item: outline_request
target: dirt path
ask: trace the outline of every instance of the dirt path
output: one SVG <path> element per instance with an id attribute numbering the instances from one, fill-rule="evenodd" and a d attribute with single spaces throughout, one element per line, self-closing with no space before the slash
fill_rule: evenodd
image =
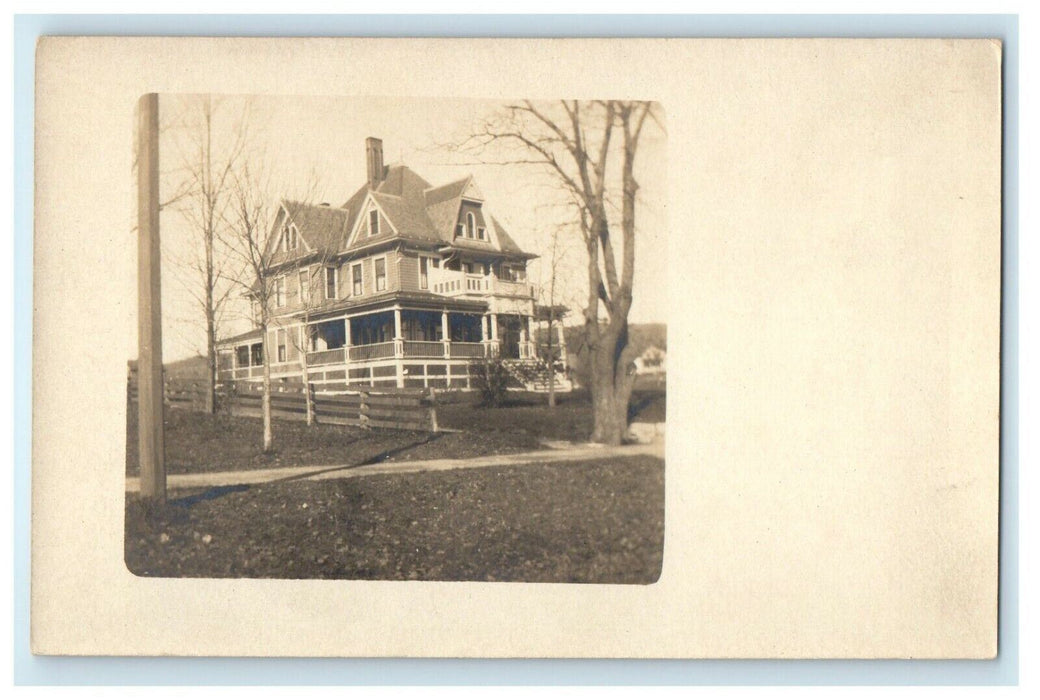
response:
<path id="1" fill-rule="evenodd" d="M 464 459 L 444 459 L 399 462 L 387 461 L 370 464 L 291 467 L 267 469 L 167 475 L 167 485 L 169 489 L 229 486 L 305 479 L 314 480 L 351 478 L 378 474 L 423 472 L 529 464 L 564 462 L 633 455 L 650 455 L 664 459 L 664 442 L 659 440 L 654 443 L 613 447 L 594 445 L 571 446 L 565 449 L 556 449 Z M 126 492 L 136 492 L 139 488 L 138 477 L 126 477 Z"/>

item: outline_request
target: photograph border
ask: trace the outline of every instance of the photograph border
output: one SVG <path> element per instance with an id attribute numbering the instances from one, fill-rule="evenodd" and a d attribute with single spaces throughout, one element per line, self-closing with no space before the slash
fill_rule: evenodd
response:
<path id="1" fill-rule="evenodd" d="M 1019 629 L 1018 452 L 1019 388 L 1018 223 L 1018 17 L 1013 15 L 864 15 L 564 16 L 236 16 L 236 32 L 227 32 L 228 16 L 43 16 L 15 16 L 15 112 L 15 198 L 15 303 L 14 620 L 14 680 L 16 684 L 298 684 L 298 678 L 310 678 L 312 684 L 536 684 L 545 682 L 591 684 L 813 684 L 1012 685 L 1018 682 Z M 130 35 L 167 36 L 176 35 L 281 36 L 511 36 L 542 37 L 621 36 L 702 38 L 726 36 L 767 37 L 995 37 L 1003 40 L 1003 190 L 1002 261 L 999 654 L 989 661 L 882 661 L 469 659 L 101 658 L 32 656 L 29 651 L 29 592 L 32 292 L 32 226 L 34 50 L 38 37 L 46 35 Z"/>

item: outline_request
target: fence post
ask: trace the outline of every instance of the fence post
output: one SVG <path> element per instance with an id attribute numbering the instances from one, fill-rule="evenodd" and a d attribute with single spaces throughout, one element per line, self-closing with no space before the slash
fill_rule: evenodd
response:
<path id="1" fill-rule="evenodd" d="M 359 415 L 359 419 L 362 427 L 368 427 L 369 418 L 368 413 L 370 407 L 368 403 L 369 393 L 363 390 L 358 393 L 360 394 Z"/>
<path id="2" fill-rule="evenodd" d="M 304 395 L 305 401 L 309 403 L 312 414 L 313 423 L 319 423 L 319 417 L 315 391 L 313 383 L 308 381 L 304 386 Z M 308 406 L 305 403 L 305 412 Z"/>
<path id="3" fill-rule="evenodd" d="M 429 387 L 430 415 L 431 426 L 432 432 L 439 432 L 436 409 L 435 388 L 433 387 Z"/>

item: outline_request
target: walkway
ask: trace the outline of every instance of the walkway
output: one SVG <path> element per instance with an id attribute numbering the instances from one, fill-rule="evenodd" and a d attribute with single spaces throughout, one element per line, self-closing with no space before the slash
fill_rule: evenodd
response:
<path id="1" fill-rule="evenodd" d="M 374 464 L 290 467 L 188 474 L 172 474 L 167 476 L 167 488 L 180 489 L 257 484 L 300 479 L 316 480 L 350 478 L 383 474 L 449 470 L 577 461 L 600 458 L 648 455 L 664 459 L 664 442 L 659 440 L 653 443 L 610 447 L 598 445 L 582 445 L 556 449 L 464 459 L 445 459 L 395 462 L 389 461 Z M 133 492 L 139 491 L 139 478 L 126 477 L 126 491 Z"/>

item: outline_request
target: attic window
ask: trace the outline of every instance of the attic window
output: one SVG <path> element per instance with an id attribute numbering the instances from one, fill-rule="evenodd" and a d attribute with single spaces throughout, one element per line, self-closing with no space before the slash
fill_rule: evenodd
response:
<path id="1" fill-rule="evenodd" d="M 487 239 L 486 238 L 486 231 L 485 227 L 479 227 L 477 230 L 477 235 L 478 239 L 483 240 Z"/>
<path id="2" fill-rule="evenodd" d="M 465 224 L 461 222 L 457 224 L 456 231 L 456 237 L 465 237 L 466 233 L 466 229 Z"/>
<path id="3" fill-rule="evenodd" d="M 466 236 L 473 239 L 476 234 L 476 220 L 474 215 L 471 211 L 467 215 L 467 219 Z"/>
<path id="4" fill-rule="evenodd" d="M 287 252 L 295 250 L 298 248 L 299 241 L 298 230 L 294 224 L 286 224 L 283 229 L 283 250 Z"/>
<path id="5" fill-rule="evenodd" d="M 368 224 L 369 230 L 369 236 L 374 236 L 379 234 L 379 214 L 377 210 L 373 209 L 369 213 L 369 220 Z"/>

